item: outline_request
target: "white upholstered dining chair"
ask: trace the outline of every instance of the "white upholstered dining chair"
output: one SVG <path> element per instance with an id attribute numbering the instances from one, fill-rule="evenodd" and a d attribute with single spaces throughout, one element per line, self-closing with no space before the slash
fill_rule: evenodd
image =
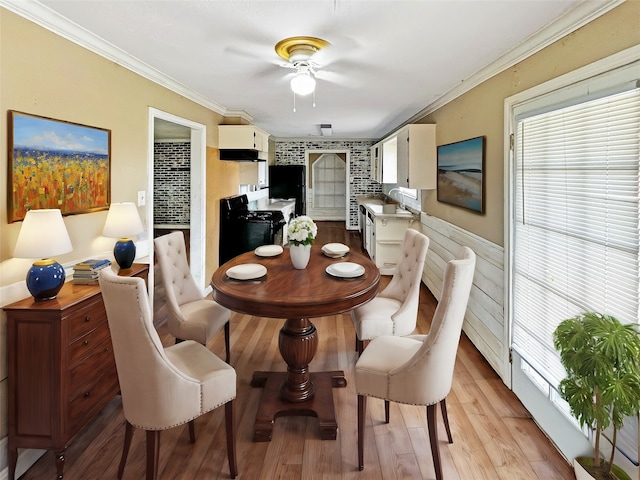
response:
<path id="1" fill-rule="evenodd" d="M 126 424 L 123 452 L 118 472 L 118 479 L 122 478 L 132 438 L 134 426 L 145 430 L 147 447 L 146 480 L 157 479 L 159 452 L 160 431 L 188 423 L 191 443 L 195 442 L 194 419 L 224 404 L 225 410 L 227 446 L 230 474 L 233 479 L 238 475 L 235 452 L 235 427 L 233 415 L 233 401 L 236 395 L 236 373 L 234 369 L 202 345 L 194 341 L 186 341 L 164 348 L 153 325 L 149 300 L 144 279 L 135 277 L 120 277 L 108 268 L 101 272 L 99 280 L 110 329 Z"/>
<path id="2" fill-rule="evenodd" d="M 358 461 L 360 470 L 364 469 L 364 435 L 367 396 L 385 399 L 385 423 L 389 422 L 388 401 L 414 405 L 426 405 L 426 409 L 431 451 L 437 480 L 443 479 L 437 433 L 436 407 L 439 402 L 449 443 L 452 439 L 446 408 L 446 398 L 451 388 L 456 354 L 475 269 L 475 253 L 467 247 L 463 247 L 457 258 L 448 262 L 444 275 L 442 295 L 434 314 L 428 335 L 416 335 L 407 337 L 381 336 L 373 339 L 359 358 L 355 367 L 356 390 L 358 395 Z"/>
<path id="3" fill-rule="evenodd" d="M 381 335 L 388 335 L 405 336 L 411 334 L 416 326 L 421 280 L 429 244 L 429 238 L 416 230 L 407 228 L 403 241 L 401 257 L 398 262 L 395 273 L 387 286 L 371 301 L 351 311 L 351 317 L 356 331 L 356 349 L 361 355 L 365 342 Z"/>
<path id="4" fill-rule="evenodd" d="M 163 284 L 168 310 L 167 327 L 170 334 L 176 338 L 176 343 L 185 340 L 194 340 L 206 346 L 212 336 L 224 328 L 226 355 L 226 362 L 230 363 L 230 311 L 213 300 L 204 298 L 190 272 L 189 264 L 187 259 L 184 235 L 181 231 L 177 231 L 155 238 L 154 242 L 157 264 L 159 268 L 159 276 Z"/>

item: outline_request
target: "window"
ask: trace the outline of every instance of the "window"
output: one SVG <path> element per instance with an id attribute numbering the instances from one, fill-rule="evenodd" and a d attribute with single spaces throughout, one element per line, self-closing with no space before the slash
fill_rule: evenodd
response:
<path id="1" fill-rule="evenodd" d="M 416 199 L 418 198 L 418 190 L 416 189 L 412 189 L 403 187 L 399 187 L 404 196 L 409 198 Z"/>
<path id="2" fill-rule="evenodd" d="M 549 400 L 560 408 L 567 408 L 554 390 L 565 374 L 552 343 L 552 334 L 559 321 L 585 311 L 597 311 L 614 315 L 623 322 L 638 322 L 640 297 L 639 240 L 640 90 L 635 82 L 611 85 L 603 90 L 581 85 L 568 91 L 556 92 L 515 108 L 515 129 L 511 231 L 511 296 L 512 346 L 534 372 L 537 386 L 548 381 Z"/>

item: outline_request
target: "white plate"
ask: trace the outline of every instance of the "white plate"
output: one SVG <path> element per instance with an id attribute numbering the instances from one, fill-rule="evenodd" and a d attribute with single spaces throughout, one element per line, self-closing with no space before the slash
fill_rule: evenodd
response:
<path id="1" fill-rule="evenodd" d="M 283 247 L 279 245 L 264 245 L 257 247 L 254 251 L 256 255 L 263 257 L 270 257 L 280 255 L 283 251 Z"/>
<path id="2" fill-rule="evenodd" d="M 323 253 L 328 256 L 340 256 L 344 255 L 349 252 L 349 246 L 339 243 L 327 243 L 322 248 Z"/>
<path id="3" fill-rule="evenodd" d="M 323 254 L 328 257 L 330 258 L 334 258 L 335 259 L 344 257 L 346 254 L 347 253 L 335 254 L 330 254 L 326 252 L 323 251 Z"/>
<path id="4" fill-rule="evenodd" d="M 246 280 L 259 278 L 263 276 L 268 272 L 265 266 L 258 264 L 251 264 L 245 264 L 239 265 L 229 268 L 226 272 L 227 276 L 234 279 L 241 280 Z"/>
<path id="5" fill-rule="evenodd" d="M 330 264 L 326 269 L 327 273 L 333 276 L 344 278 L 352 278 L 360 276 L 365 273 L 365 268 L 361 265 L 356 263 L 350 262 L 341 262 L 337 263 Z"/>

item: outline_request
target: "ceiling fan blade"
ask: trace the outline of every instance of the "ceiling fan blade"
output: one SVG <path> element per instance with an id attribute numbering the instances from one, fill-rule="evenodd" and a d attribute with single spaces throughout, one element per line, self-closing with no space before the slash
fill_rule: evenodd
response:
<path id="1" fill-rule="evenodd" d="M 336 55 L 336 51 L 333 45 L 330 44 L 315 53 L 310 57 L 309 61 L 319 68 L 321 68 L 331 64 L 334 60 Z"/>
<path id="2" fill-rule="evenodd" d="M 343 86 L 351 88 L 359 88 L 363 84 L 356 79 L 347 75 L 331 71 L 324 70 L 320 70 L 316 72 L 315 77 L 319 80 L 326 81 L 334 84 Z"/>

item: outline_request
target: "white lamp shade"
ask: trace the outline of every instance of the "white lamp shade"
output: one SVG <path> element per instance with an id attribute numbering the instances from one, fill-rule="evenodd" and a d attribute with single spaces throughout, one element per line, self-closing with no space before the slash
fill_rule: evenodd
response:
<path id="1" fill-rule="evenodd" d="M 70 252 L 73 248 L 66 227 L 59 209 L 41 209 L 37 210 L 29 210 L 26 214 L 21 227 L 17 240 L 14 252 L 14 256 L 20 258 L 50 258 L 54 256 Z"/>
<path id="2" fill-rule="evenodd" d="M 144 229 L 137 208 L 133 202 L 127 202 L 123 203 L 111 203 L 103 231 L 103 237 L 120 238 L 134 236 L 144 231 Z"/>
<path id="3" fill-rule="evenodd" d="M 316 82 L 312 75 L 308 72 L 298 72 L 291 80 L 290 85 L 293 92 L 299 95 L 307 95 L 313 92 L 315 88 Z"/>

